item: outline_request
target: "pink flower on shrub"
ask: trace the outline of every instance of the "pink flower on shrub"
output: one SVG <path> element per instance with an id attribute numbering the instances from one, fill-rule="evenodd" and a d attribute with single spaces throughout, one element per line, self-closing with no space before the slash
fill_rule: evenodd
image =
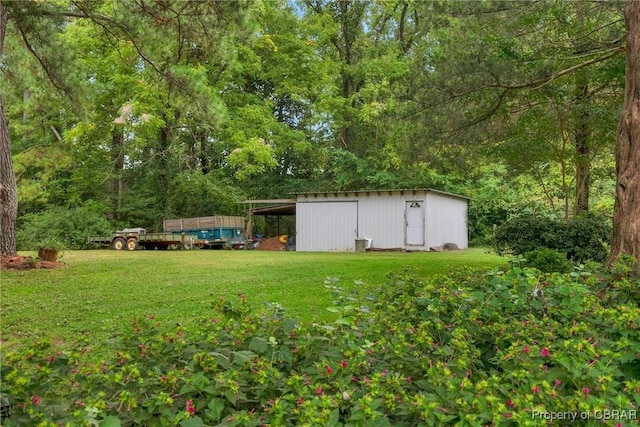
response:
<path id="1" fill-rule="evenodd" d="M 584 395 L 589 395 L 590 391 L 591 390 L 587 387 L 583 387 L 582 391 Z"/>
<path id="2" fill-rule="evenodd" d="M 193 405 L 193 404 L 192 400 L 187 400 L 186 403 L 186 412 L 191 416 L 195 414 L 195 408 Z"/>
<path id="3" fill-rule="evenodd" d="M 528 346 L 524 346 L 523 351 L 524 353 L 528 354 L 529 352 L 530 351 Z"/>
<path id="4" fill-rule="evenodd" d="M 347 362 L 343 360 L 342 362 L 341 360 L 341 366 L 342 368 L 346 368 L 348 365 L 348 363 Z"/>
<path id="5" fill-rule="evenodd" d="M 320 385 L 316 390 L 316 393 L 319 395 L 317 396 L 321 396 L 323 393 L 322 385 Z"/>
<path id="6" fill-rule="evenodd" d="M 301 397 L 300 396 L 297 400 L 297 404 L 299 405 L 303 405 L 302 404 L 304 401 L 305 400 Z"/>
<path id="7" fill-rule="evenodd" d="M 541 356 L 544 357 L 548 357 L 550 353 L 548 349 L 548 347 L 547 349 L 546 347 L 541 350 Z"/>
<path id="8" fill-rule="evenodd" d="M 34 405 L 38 405 L 41 401 L 41 397 L 39 396 L 34 396 L 32 399 L 32 404 Z"/>
<path id="9" fill-rule="evenodd" d="M 329 365 L 326 369 L 327 374 L 330 375 L 333 373 L 333 370 Z"/>
<path id="10" fill-rule="evenodd" d="M 537 385 L 533 387 L 532 386 L 532 391 L 536 394 L 538 394 L 540 390 L 538 386 Z"/>
<path id="11" fill-rule="evenodd" d="M 507 399 L 506 405 L 510 407 L 514 407 L 515 405 L 515 404 L 510 398 L 508 401 Z"/>

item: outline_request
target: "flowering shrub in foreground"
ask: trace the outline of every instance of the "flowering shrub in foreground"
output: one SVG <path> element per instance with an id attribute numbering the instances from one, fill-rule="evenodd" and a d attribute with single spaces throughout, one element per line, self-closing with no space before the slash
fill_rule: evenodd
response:
<path id="1" fill-rule="evenodd" d="M 522 268 L 486 273 L 464 271 L 424 281 L 407 272 L 396 275 L 371 296 L 339 288 L 337 281 L 329 279 L 326 284 L 336 295 L 337 322 L 324 325 L 305 325 L 285 317 L 277 304 L 261 315 L 251 313 L 245 300 L 214 302 L 211 315 L 198 326 L 169 331 L 149 318 L 135 320 L 131 332 L 115 341 L 112 358 L 99 364 L 84 363 L 82 342 L 68 354 L 53 353 L 48 345 L 39 345 L 25 353 L 2 358 L 2 425 L 170 426 L 409 426 L 556 425 L 559 417 L 575 413 L 581 425 L 638 425 L 640 398 L 640 282 L 624 264 L 609 271 L 594 274 L 579 270 L 569 275 L 546 275 Z"/>

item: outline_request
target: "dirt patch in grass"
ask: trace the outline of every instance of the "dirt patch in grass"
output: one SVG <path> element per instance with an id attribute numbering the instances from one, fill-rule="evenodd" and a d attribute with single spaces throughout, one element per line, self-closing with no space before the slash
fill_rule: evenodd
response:
<path id="1" fill-rule="evenodd" d="M 0 269 L 5 270 L 18 270 L 41 269 L 52 269 L 66 266 L 66 264 L 60 262 L 46 261 L 39 258 L 27 256 L 18 256 L 10 257 L 2 256 L 0 259 Z"/>

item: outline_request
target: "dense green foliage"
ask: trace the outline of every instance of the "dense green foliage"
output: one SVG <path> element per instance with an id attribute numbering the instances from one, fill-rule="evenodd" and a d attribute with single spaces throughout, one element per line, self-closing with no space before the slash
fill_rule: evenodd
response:
<path id="1" fill-rule="evenodd" d="M 583 215 L 568 221 L 560 221 L 553 218 L 537 216 L 514 217 L 496 228 L 493 244 L 498 253 L 527 254 L 542 248 L 552 249 L 561 252 L 569 259 L 577 262 L 594 261 L 604 261 L 608 254 L 608 244 L 611 239 L 611 228 L 610 221 L 606 218 L 594 215 Z"/>
<path id="2" fill-rule="evenodd" d="M 244 294 L 230 300 L 215 299 L 208 315 L 190 327 L 167 328 L 151 316 L 135 320 L 126 333 L 111 342 L 111 355 L 101 363 L 86 363 L 86 343 L 81 340 L 72 351 L 57 354 L 47 343 L 2 359 L 3 426 L 70 422 L 75 425 L 180 425 L 184 427 L 210 425 L 242 426 L 273 425 L 377 425 L 384 426 L 445 425 L 540 425 L 550 413 L 576 412 L 582 425 L 600 425 L 603 420 L 626 426 L 640 402 L 640 367 L 636 356 L 640 349 L 640 281 L 636 263 L 623 260 L 610 271 L 582 271 L 569 275 L 545 275 L 521 268 L 485 273 L 469 270 L 425 280 L 408 271 L 392 276 L 384 286 L 372 292 L 362 291 L 362 282 L 347 290 L 331 278 L 324 283 L 335 294 L 336 321 L 326 324 L 302 324 L 284 315 L 281 305 L 271 304 L 260 316 L 250 310 Z M 612 409 L 620 410 L 612 420 Z"/>
<path id="3" fill-rule="evenodd" d="M 0 88 L 8 115 L 19 195 L 19 229 L 33 223 L 33 216 L 64 207 L 87 217 L 80 222 L 96 224 L 91 212 L 101 212 L 109 222 L 99 224 L 102 232 L 139 225 L 155 232 L 166 217 L 245 213 L 237 203 L 248 198 L 285 198 L 302 191 L 432 187 L 474 197 L 469 224 L 473 243 L 487 244 L 494 226 L 523 211 L 569 218 L 588 209 L 611 210 L 614 172 L 613 143 L 624 81 L 624 62 L 620 47 L 624 29 L 621 10 L 617 2 L 471 2 L 278 0 L 215 2 L 100 0 L 63 0 L 55 2 L 5 2 L 9 17 Z M 64 237 L 67 245 L 80 246 L 75 236 Z M 23 237 L 32 227 L 18 240 L 21 250 L 30 247 Z"/>
<path id="4" fill-rule="evenodd" d="M 103 206 L 95 203 L 88 203 L 83 206 L 75 208 L 54 207 L 46 211 L 28 214 L 22 217 L 20 226 L 17 235 L 17 239 L 21 248 L 25 250 L 36 250 L 40 247 L 52 247 L 60 249 L 77 248 L 87 247 L 87 236 L 98 234 L 109 227 L 109 223 L 106 217 L 106 211 Z"/>
<path id="5" fill-rule="evenodd" d="M 566 254 L 553 249 L 543 247 L 523 254 L 523 265 L 534 268 L 546 273 L 558 272 L 561 273 L 567 273 L 573 271 L 573 264 L 567 258 Z"/>

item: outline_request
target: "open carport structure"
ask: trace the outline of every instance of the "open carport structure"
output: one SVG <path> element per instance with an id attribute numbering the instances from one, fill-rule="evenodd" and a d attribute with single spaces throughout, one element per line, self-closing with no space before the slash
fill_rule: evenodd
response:
<path id="1" fill-rule="evenodd" d="M 279 220 L 281 216 L 291 216 L 296 215 L 296 199 L 259 199 L 255 200 L 246 200 L 244 203 L 248 205 L 249 209 L 249 219 L 246 230 L 247 236 L 250 239 L 253 235 L 254 215 L 267 217 L 270 216 L 274 216 L 278 218 L 278 234 L 280 234 Z"/>

